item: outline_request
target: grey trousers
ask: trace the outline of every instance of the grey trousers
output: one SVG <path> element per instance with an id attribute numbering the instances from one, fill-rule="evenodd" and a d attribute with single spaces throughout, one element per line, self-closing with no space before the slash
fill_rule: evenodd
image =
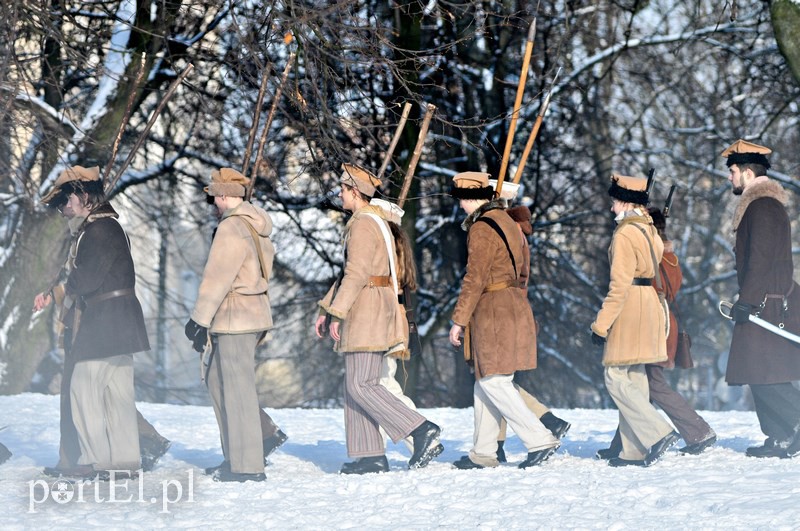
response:
<path id="1" fill-rule="evenodd" d="M 778 383 L 776 384 L 750 384 L 751 393 L 753 397 L 756 413 L 763 433 L 779 442 L 791 439 L 800 427 L 800 391 L 790 383 Z"/>
<path id="2" fill-rule="evenodd" d="M 639 460 L 644 459 L 650 447 L 667 435 L 672 431 L 672 427 L 660 414 L 650 402 L 648 382 L 644 364 L 625 366 L 612 366 L 604 368 L 606 386 L 619 411 L 619 427 L 622 440 L 622 451 L 619 457 L 629 460 Z"/>
<path id="3" fill-rule="evenodd" d="M 71 381 L 70 392 L 72 417 L 78 436 L 81 453 L 78 464 L 91 465 L 97 470 L 137 470 L 140 465 L 140 453 L 135 402 L 133 358 L 129 355 L 120 355 L 107 358 L 80 361 L 75 364 Z"/>
<path id="4" fill-rule="evenodd" d="M 383 428 L 388 436 L 396 443 L 405 438 L 425 421 L 424 417 L 406 405 L 380 383 L 384 352 L 352 352 L 344 353 L 345 369 L 344 407 L 346 440 L 348 455 L 354 458 L 378 456 L 385 454 L 384 440 L 380 433 L 379 426 Z"/>
<path id="5" fill-rule="evenodd" d="M 666 380 L 664 376 L 663 367 L 656 365 L 647 365 L 646 370 L 649 387 L 650 400 L 661 408 L 672 422 L 686 443 L 691 444 L 697 443 L 707 439 L 715 433 L 704 419 L 694 410 L 684 397 L 675 391 Z"/>
<path id="6" fill-rule="evenodd" d="M 249 334 L 224 334 L 212 335 L 213 350 L 207 383 L 219 429 L 224 457 L 231 465 L 231 471 L 235 473 L 264 473 L 264 461 L 261 425 L 259 415 L 259 406 L 255 380 L 255 350 L 260 333 Z"/>

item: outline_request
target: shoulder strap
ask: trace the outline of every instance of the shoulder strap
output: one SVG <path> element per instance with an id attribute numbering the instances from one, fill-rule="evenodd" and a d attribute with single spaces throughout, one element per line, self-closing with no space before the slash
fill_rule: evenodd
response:
<path id="1" fill-rule="evenodd" d="M 268 281 L 268 274 L 259 237 L 254 227 L 245 219 L 240 216 L 237 216 L 245 225 L 248 229 L 254 242 L 263 278 Z"/>
<path id="2" fill-rule="evenodd" d="M 641 231 L 645 238 L 648 243 L 653 263 L 655 280 L 656 280 L 656 286 L 658 290 L 663 292 L 663 287 L 661 282 L 660 267 L 655 255 L 653 245 L 651 240 L 644 228 L 639 225 L 635 223 L 631 224 Z"/>
<path id="3" fill-rule="evenodd" d="M 365 213 L 365 215 L 373 219 L 378 225 L 383 236 L 386 247 L 390 267 L 390 271 L 393 282 L 395 293 L 399 295 L 399 286 L 397 278 L 395 259 L 394 253 L 392 247 L 392 237 L 384 221 L 380 217 L 375 214 L 369 213 Z"/>
<path id="4" fill-rule="evenodd" d="M 508 252 L 512 265 L 514 272 L 515 279 L 520 277 L 517 271 L 516 264 L 515 260 L 508 241 L 505 234 L 497 223 L 493 219 L 486 217 L 481 217 L 475 222 L 484 222 L 494 229 L 500 237 L 504 243 Z"/>

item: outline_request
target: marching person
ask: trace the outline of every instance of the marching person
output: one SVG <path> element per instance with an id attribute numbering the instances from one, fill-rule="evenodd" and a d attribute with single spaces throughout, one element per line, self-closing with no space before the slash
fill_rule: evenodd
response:
<path id="1" fill-rule="evenodd" d="M 741 197 L 734 214 L 733 227 L 736 237 L 734 250 L 739 291 L 737 301 L 732 309 L 732 317 L 735 322 L 725 380 L 731 385 L 749 385 L 761 430 L 767 437 L 763 445 L 751 447 L 746 450 L 747 456 L 790 458 L 800 453 L 800 391 L 791 384 L 800 378 L 800 346 L 749 321 L 751 313 L 797 334 L 800 329 L 800 288 L 793 280 L 792 242 L 790 221 L 786 208 L 789 196 L 780 185 L 767 177 L 769 148 L 739 139 L 721 154 L 726 157 L 733 194 Z"/>
<path id="2" fill-rule="evenodd" d="M 542 423 L 557 439 L 561 439 L 571 427 L 570 423 L 554 415 L 549 408 L 540 402 L 534 395 L 515 383 L 514 385 L 520 393 L 526 405 L 537 417 Z M 529 279 L 530 263 L 530 251 L 527 237 L 533 233 L 531 221 L 531 212 L 529 208 L 523 205 L 507 208 L 507 213 L 517 224 L 523 236 L 524 250 L 523 256 L 524 260 L 521 273 L 521 288 L 527 289 Z M 497 458 L 500 463 L 506 462 L 504 447 L 507 429 L 507 422 L 502 418 L 498 438 Z"/>
<path id="3" fill-rule="evenodd" d="M 604 346 L 605 384 L 619 411 L 619 428 L 622 441 L 622 450 L 619 456 L 609 460 L 609 466 L 649 466 L 659 459 L 680 437 L 651 404 L 645 364 L 667 361 L 666 346 L 667 311 L 658 294 L 651 286 L 663 253 L 664 245 L 655 228 L 645 206 L 648 202 L 647 179 L 631 177 L 613 174 L 609 191 L 617 225 L 609 248 L 610 274 L 609 290 L 591 327 L 593 344 Z"/>
<path id="4" fill-rule="evenodd" d="M 77 433 L 72 417 L 70 395 L 70 386 L 75 362 L 72 352 L 72 340 L 80 321 L 80 312 L 76 307 L 74 296 L 65 296 L 65 279 L 47 290 L 36 295 L 34 299 L 33 311 L 38 312 L 55 302 L 58 314 L 60 342 L 64 352 L 64 364 L 61 381 L 60 398 L 60 430 L 59 461 L 55 466 L 45 467 L 44 473 L 52 476 L 71 475 L 81 470 L 77 469 L 80 450 Z M 67 221 L 69 231 L 72 236 L 67 259 L 60 273 L 68 276 L 74 267 L 78 232 L 86 218 L 75 214 L 67 203 L 69 194 L 75 186 L 66 183 L 100 181 L 99 167 L 85 168 L 81 166 L 73 166 L 64 170 L 56 180 L 51 191 L 43 197 L 42 202 L 49 207 L 57 209 Z M 170 441 L 162 436 L 137 410 L 137 421 L 142 469 L 147 472 L 154 467 L 159 458 L 165 454 L 171 445 Z"/>
<path id="5" fill-rule="evenodd" d="M 343 164 L 340 182 L 343 208 L 353 213 L 343 233 L 344 255 L 343 275 L 319 303 L 321 313 L 315 322 L 315 332 L 320 339 L 327 332 L 335 342 L 334 349 L 343 355 L 345 363 L 345 428 L 348 455 L 356 460 L 342 465 L 341 474 L 359 474 L 389 471 L 380 425 L 395 443 L 410 436 L 413 441 L 413 452 L 408 465 L 411 469 L 424 467 L 443 450 L 438 441 L 440 428 L 412 409 L 380 383 L 382 365 L 386 356 L 405 350 L 408 333 L 405 315 L 398 301 L 394 242 L 380 207 L 368 205 L 381 182 L 367 170 L 352 164 Z M 325 330 L 326 314 L 331 316 L 330 329 Z"/>
<path id="6" fill-rule="evenodd" d="M 211 345 L 207 376 L 207 383 L 219 429 L 224 459 L 222 465 L 208 469 L 214 480 L 224 482 L 264 481 L 264 453 L 259 405 L 255 379 L 255 348 L 273 325 L 268 291 L 268 284 L 274 257 L 274 248 L 269 236 L 272 230 L 272 221 L 266 211 L 244 200 L 249 180 L 233 168 L 222 168 L 211 172 L 211 183 L 204 190 L 212 198 L 222 218 L 214 236 L 193 311 L 184 331 L 198 352 L 203 352 L 208 341 Z"/>
<path id="7" fill-rule="evenodd" d="M 453 464 L 461 470 L 498 466 L 497 441 L 501 420 L 505 419 L 526 447 L 528 455 L 518 468 L 525 468 L 540 464 L 556 451 L 560 443 L 527 406 L 513 383 L 514 372 L 536 368 L 536 332 L 534 320 L 525 292 L 521 287 L 525 248 L 521 231 L 498 201 L 493 201 L 494 190 L 489 184 L 489 174 L 477 172 L 464 172 L 455 175 L 451 195 L 458 199 L 467 216 L 461 227 L 467 232 L 467 264 L 460 294 L 453 313 L 449 341 L 455 347 L 461 346 L 461 336 L 465 341 L 465 356 L 471 363 L 475 374 L 474 395 L 474 444 L 470 453 Z"/>
<path id="8" fill-rule="evenodd" d="M 669 315 L 670 323 L 666 344 L 668 361 L 645 365 L 648 384 L 650 401 L 659 406 L 670 419 L 686 443 L 685 447 L 678 450 L 682 453 L 698 455 L 714 444 L 717 439 L 715 432 L 701 416 L 691 406 L 686 399 L 670 386 L 663 373 L 664 368 L 671 369 L 675 367 L 675 358 L 678 344 L 678 323 L 674 312 L 670 310 Z M 678 258 L 674 253 L 672 241 L 666 237 L 666 218 L 660 209 L 652 207 L 647 210 L 664 245 L 664 250 L 659 269 L 661 288 L 653 287 L 663 293 L 668 304 L 673 305 L 683 277 Z M 610 459 L 619 455 L 622 449 L 620 433 L 618 428 L 609 449 L 598 450 L 597 457 L 603 459 Z"/>
<path id="9" fill-rule="evenodd" d="M 140 451 L 134 388 L 133 354 L 150 349 L 141 306 L 135 294 L 135 271 L 127 235 L 117 219 L 118 215 L 105 197 L 97 168 L 73 168 L 66 169 L 58 193 L 65 200 L 63 209 L 84 220 L 78 228 L 71 268 L 64 286 L 64 296 L 72 300 L 76 310 L 81 312 L 79 327 L 73 329 L 69 354 L 74 363 L 70 384 L 70 408 L 80 447 L 79 467 L 68 471 L 70 475 L 90 477 L 110 471 L 127 471 L 131 477 L 140 465 Z"/>

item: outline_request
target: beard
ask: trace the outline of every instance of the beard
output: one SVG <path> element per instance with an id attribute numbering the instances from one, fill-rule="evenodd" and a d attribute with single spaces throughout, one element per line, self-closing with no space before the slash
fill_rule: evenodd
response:
<path id="1" fill-rule="evenodd" d="M 732 194 L 738 196 L 742 195 L 744 188 L 744 187 L 740 185 L 738 186 L 733 186 L 731 192 L 732 190 Z"/>

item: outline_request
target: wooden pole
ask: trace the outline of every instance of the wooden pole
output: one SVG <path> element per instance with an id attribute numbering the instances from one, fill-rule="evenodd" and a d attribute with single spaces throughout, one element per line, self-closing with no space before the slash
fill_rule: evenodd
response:
<path id="1" fill-rule="evenodd" d="M 105 191 L 108 192 L 114 187 L 131 162 L 136 153 L 141 146 L 160 113 L 179 86 L 193 69 L 193 65 L 189 63 L 182 73 L 178 77 L 170 86 L 156 109 L 151 116 L 145 128 L 141 133 L 128 156 L 116 175 L 106 186 Z"/>
<path id="2" fill-rule="evenodd" d="M 403 109 L 400 120 L 383 160 L 382 164 L 376 176 L 379 180 L 382 178 L 388 165 L 392 155 L 401 135 L 411 110 L 412 105 L 410 102 L 406 102 Z"/>
<path id="3" fill-rule="evenodd" d="M 513 110 L 509 130 L 503 155 L 501 162 L 501 167 L 497 179 L 497 185 L 495 193 L 496 197 L 500 196 L 502 187 L 509 161 L 509 157 L 515 133 L 516 123 L 518 119 L 520 109 L 529 67 L 530 59 L 532 53 L 536 29 L 536 18 L 534 17 L 529 28 L 526 44 L 525 52 Z"/>
<path id="4" fill-rule="evenodd" d="M 293 51 L 289 57 L 286 65 L 282 74 L 281 81 L 276 90 L 268 117 L 265 124 L 260 139 L 256 159 L 251 176 L 250 182 L 246 191 L 245 200 L 250 200 L 258 174 L 259 168 L 263 159 L 263 151 L 267 136 L 272 122 L 284 87 L 294 62 L 295 54 Z"/>
<path id="5" fill-rule="evenodd" d="M 146 53 L 141 53 L 141 62 L 135 80 L 128 98 L 125 110 L 114 139 L 112 146 L 112 150 L 107 163 L 104 169 L 101 181 L 106 182 L 109 176 L 111 168 L 115 159 L 123 133 L 129 121 L 132 110 L 145 69 Z"/>
<path id="6" fill-rule="evenodd" d="M 254 144 L 260 120 L 261 111 L 271 68 L 269 65 L 265 65 L 263 69 L 261 82 L 255 108 L 253 122 L 250 129 L 247 143 L 242 165 L 242 174 L 246 175 L 248 171 L 249 167 L 253 144 Z"/>
<path id="7" fill-rule="evenodd" d="M 548 109 L 551 99 L 552 92 L 561 69 L 560 67 L 555 76 L 549 92 L 546 96 L 541 108 L 538 114 L 531 132 L 524 149 L 513 179 L 513 183 L 518 184 L 521 179 L 523 171 L 527 161 L 528 156 L 536 139 L 545 115 Z"/>
<path id="8" fill-rule="evenodd" d="M 428 131 L 430 122 L 434 113 L 436 106 L 432 104 L 427 104 L 427 110 L 420 129 L 416 145 L 408 169 L 404 178 L 404 182 L 398 200 L 398 206 L 402 208 L 406 198 L 424 145 L 424 141 Z"/>

